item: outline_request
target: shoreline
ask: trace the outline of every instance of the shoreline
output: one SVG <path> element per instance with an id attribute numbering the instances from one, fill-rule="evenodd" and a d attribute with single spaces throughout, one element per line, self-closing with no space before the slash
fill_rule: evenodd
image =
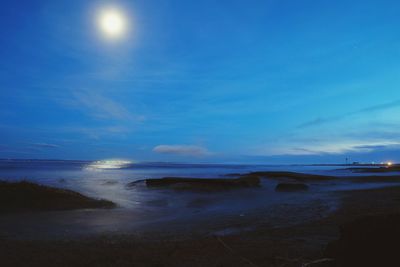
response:
<path id="1" fill-rule="evenodd" d="M 219 235 L 214 234 L 206 235 L 170 233 L 163 236 L 156 233 L 103 235 L 76 239 L 67 237 L 55 240 L 17 240 L 0 237 L 0 255 L 3 260 L 3 266 L 18 266 L 31 261 L 33 266 L 109 266 L 108 263 L 113 262 L 113 266 L 129 266 L 128 262 L 137 262 L 139 266 L 186 266 L 196 264 L 200 266 L 251 266 L 248 260 L 258 266 L 279 266 L 283 264 L 287 266 L 297 266 L 323 257 L 326 246 L 331 242 L 339 238 L 339 226 L 363 216 L 400 212 L 400 186 L 375 189 L 355 190 L 334 192 L 334 197 L 338 197 L 341 201 L 338 209 L 322 218 L 316 218 L 312 221 L 285 227 L 276 227 L 269 225 L 262 221 L 255 229 L 245 229 L 246 223 L 241 226 L 244 231 L 236 232 L 229 232 Z M 262 219 L 262 214 L 254 214 L 255 218 Z M 233 225 L 227 218 L 226 225 Z M 54 265 L 46 265 L 46 262 L 57 263 Z M 81 255 L 86 255 L 84 260 Z"/>

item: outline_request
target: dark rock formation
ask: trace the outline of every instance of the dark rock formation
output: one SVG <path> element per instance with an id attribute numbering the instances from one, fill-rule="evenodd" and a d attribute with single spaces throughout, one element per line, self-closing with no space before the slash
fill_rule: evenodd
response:
<path id="1" fill-rule="evenodd" d="M 286 192 L 304 191 L 306 191 L 309 189 L 308 185 L 301 183 L 280 183 L 276 186 L 275 191 Z"/>
<path id="2" fill-rule="evenodd" d="M 167 177 L 159 179 L 146 179 L 145 182 L 148 187 L 165 187 L 184 190 L 186 189 L 191 190 L 195 189 L 214 190 L 220 190 L 237 188 L 248 187 L 255 187 L 260 185 L 260 178 L 253 176 L 246 177 L 241 177 L 236 179 L 206 178 L 191 178 L 171 177 Z M 132 186 L 138 184 L 134 182 L 130 184 Z"/>
<path id="3" fill-rule="evenodd" d="M 285 178 L 298 181 L 319 181 L 336 179 L 336 177 L 332 176 L 319 175 L 291 172 L 280 172 L 270 171 L 267 171 L 263 172 L 254 172 L 244 175 L 245 176 L 268 177 L 266 178 Z"/>
<path id="4" fill-rule="evenodd" d="M 114 185 L 118 184 L 118 181 L 112 180 L 107 180 L 109 181 L 105 181 L 101 184 L 104 185 Z"/>
<path id="5" fill-rule="evenodd" d="M 61 189 L 40 185 L 25 181 L 21 182 L 8 182 L 0 181 L 0 212 L 30 211 L 49 210 L 67 210 L 93 208 L 111 208 L 115 207 L 115 203 L 105 200 L 99 200 L 87 197 L 71 190 Z"/>

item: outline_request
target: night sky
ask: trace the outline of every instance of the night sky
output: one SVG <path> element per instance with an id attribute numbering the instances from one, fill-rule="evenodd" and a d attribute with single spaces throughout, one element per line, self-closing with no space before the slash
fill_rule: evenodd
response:
<path id="1" fill-rule="evenodd" d="M 344 162 L 347 156 L 352 161 L 400 161 L 400 1 L 371 1 L 325 0 L 225 1 L 149 0 L 127 1 L 38 0 L 30 1 L 2 0 L 0 12 L 0 158 L 79 159 L 98 159 L 121 158 L 139 161 L 278 163 L 301 163 Z M 105 10 L 114 10 L 122 17 L 124 29 L 116 36 L 108 36 L 101 28 L 98 15 Z"/>

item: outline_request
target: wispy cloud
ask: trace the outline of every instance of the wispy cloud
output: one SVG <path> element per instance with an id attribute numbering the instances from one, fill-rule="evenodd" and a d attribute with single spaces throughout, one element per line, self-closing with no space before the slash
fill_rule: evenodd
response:
<path id="1" fill-rule="evenodd" d="M 314 146 L 288 149 L 284 154 L 291 155 L 315 155 L 334 154 L 357 153 L 367 153 L 377 151 L 399 149 L 400 147 L 400 142 L 385 142 L 367 143 L 369 144 L 363 143 L 349 143 L 351 142 L 337 143 L 333 142 L 333 143 L 322 144 Z"/>
<path id="2" fill-rule="evenodd" d="M 123 121 L 142 121 L 146 118 L 144 116 L 135 114 L 130 111 L 122 104 L 110 98 L 89 90 L 81 90 L 73 92 L 73 100 L 68 103 L 75 108 L 80 109 L 86 112 L 91 116 L 100 119 L 107 119 Z"/>
<path id="3" fill-rule="evenodd" d="M 114 126 L 98 126 L 94 127 L 80 126 L 71 126 L 61 127 L 57 129 L 52 129 L 57 132 L 68 133 L 76 134 L 85 136 L 91 139 L 99 140 L 103 137 L 118 136 L 119 138 L 124 137 L 128 134 L 132 132 L 132 128 L 130 127 L 121 126 L 117 125 L 112 125 Z"/>
<path id="4" fill-rule="evenodd" d="M 157 153 L 168 154 L 184 155 L 195 156 L 204 156 L 212 154 L 205 148 L 200 146 L 190 145 L 159 145 L 155 147 L 154 146 L 153 151 Z"/>
<path id="5" fill-rule="evenodd" d="M 27 147 L 21 147 L 17 145 L 10 145 L 12 146 L 6 145 L 0 145 L 0 153 L 15 154 L 32 154 L 39 153 L 43 150 L 36 147 L 31 146 Z"/>
<path id="6" fill-rule="evenodd" d="M 390 148 L 394 145 L 393 144 L 391 145 L 381 145 L 377 144 L 379 145 L 362 145 L 354 146 L 353 148 L 357 150 L 378 150 Z M 398 146 L 398 144 L 394 144 L 397 146 Z"/>
<path id="7" fill-rule="evenodd" d="M 78 124 L 79 125 L 62 125 L 52 126 L 46 125 L 46 126 L 30 128 L 8 125 L 0 125 L 0 131 L 8 132 L 17 131 L 24 134 L 27 138 L 31 139 L 31 136 L 41 135 L 50 133 L 55 136 L 61 136 L 64 134 L 73 135 L 69 139 L 61 138 L 51 139 L 53 140 L 57 140 L 57 143 L 61 143 L 65 140 L 72 140 L 76 141 L 76 140 L 84 137 L 96 140 L 100 139 L 103 137 L 116 137 L 121 138 L 125 137 L 130 133 L 134 131 L 133 127 L 129 126 L 121 125 L 117 124 L 100 126 L 94 126 Z M 46 143 L 33 143 L 23 142 L 24 147 L 29 147 L 37 149 L 40 149 L 40 147 L 56 147 L 54 146 L 62 147 L 58 144 Z"/>
<path id="8" fill-rule="evenodd" d="M 55 144 L 43 143 L 31 143 L 30 146 L 38 148 L 59 148 L 60 146 Z"/>
<path id="9" fill-rule="evenodd" d="M 368 113 L 387 109 L 400 106 L 400 100 L 394 100 L 396 101 L 389 102 L 368 107 L 354 111 L 345 113 L 340 115 L 329 117 L 324 118 L 322 117 L 317 118 L 298 125 L 298 128 L 303 128 L 315 126 L 333 122 L 341 120 L 351 116 Z"/>

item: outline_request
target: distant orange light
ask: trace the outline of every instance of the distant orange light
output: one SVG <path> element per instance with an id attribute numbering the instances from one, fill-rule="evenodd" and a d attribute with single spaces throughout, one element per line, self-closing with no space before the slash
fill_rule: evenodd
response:
<path id="1" fill-rule="evenodd" d="M 393 163 L 391 162 L 387 162 L 388 167 L 389 166 L 392 166 Z"/>

